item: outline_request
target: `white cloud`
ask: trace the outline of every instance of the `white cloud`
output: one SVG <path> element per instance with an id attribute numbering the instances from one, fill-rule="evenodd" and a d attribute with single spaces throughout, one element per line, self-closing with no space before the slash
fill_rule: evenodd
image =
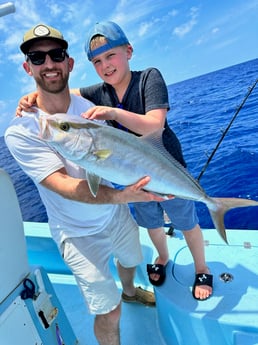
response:
<path id="1" fill-rule="evenodd" d="M 24 60 L 23 56 L 25 56 L 21 53 L 17 53 L 15 54 L 10 54 L 8 58 L 8 60 L 15 64 L 19 65 L 20 66 Z"/>
<path id="2" fill-rule="evenodd" d="M 5 41 L 5 48 L 10 49 L 17 49 L 21 43 L 22 36 L 20 32 L 11 32 L 10 35 L 8 35 Z"/>
<path id="3" fill-rule="evenodd" d="M 177 27 L 173 30 L 173 34 L 181 38 L 191 31 L 193 28 L 197 23 L 198 12 L 198 8 L 194 7 L 193 6 L 190 10 L 190 15 L 189 13 L 190 19 L 190 20 Z"/>
<path id="4" fill-rule="evenodd" d="M 207 33 L 206 33 L 199 38 L 195 43 L 195 45 L 200 46 L 198 45 L 204 44 L 208 42 L 212 42 L 211 41 L 220 30 L 217 26 L 216 28 L 210 29 L 212 30 Z"/>
<path id="5" fill-rule="evenodd" d="M 237 41 L 238 41 L 238 38 L 236 37 L 232 38 L 230 38 L 226 40 L 222 41 L 221 41 L 215 45 L 213 47 L 214 50 L 218 50 L 225 49 L 225 47 L 231 46 L 233 44 Z"/>
<path id="6" fill-rule="evenodd" d="M 0 100 L 0 112 L 2 112 L 6 107 L 6 103 L 2 100 Z"/>
<path id="7" fill-rule="evenodd" d="M 152 23 L 150 22 L 143 22 L 145 23 L 141 23 L 139 30 L 139 35 L 140 37 L 145 35 L 149 30 L 152 26 Z"/>
<path id="8" fill-rule="evenodd" d="M 25 72 L 26 71 L 23 71 L 24 75 L 25 76 L 20 79 L 21 85 L 21 93 L 22 95 L 30 93 L 35 90 L 36 87 L 35 82 L 33 78 L 28 76 Z"/>
<path id="9" fill-rule="evenodd" d="M 19 23 L 21 30 L 22 33 L 28 29 L 36 23 L 40 22 L 42 20 L 39 11 L 37 10 L 37 6 L 35 1 L 33 0 L 21 0 L 16 6 L 16 10 L 15 15 L 16 23 Z"/>
<path id="10" fill-rule="evenodd" d="M 178 10 L 173 9 L 172 11 L 169 11 L 168 15 L 174 17 L 176 17 L 178 14 L 179 13 Z"/>
<path id="11" fill-rule="evenodd" d="M 217 34 L 215 33 L 219 32 L 219 28 L 217 27 L 212 29 L 212 34 Z"/>
<path id="12" fill-rule="evenodd" d="M 47 4 L 50 10 L 50 15 L 55 16 L 53 17 L 57 17 L 61 12 L 62 14 L 62 7 L 55 3 L 49 3 L 51 4 Z"/>

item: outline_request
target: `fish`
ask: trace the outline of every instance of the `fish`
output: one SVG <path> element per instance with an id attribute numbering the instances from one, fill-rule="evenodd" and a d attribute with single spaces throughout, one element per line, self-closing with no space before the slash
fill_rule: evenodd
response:
<path id="1" fill-rule="evenodd" d="M 207 207 L 214 225 L 223 240 L 228 244 L 223 216 L 231 209 L 241 207 L 258 206 L 258 202 L 250 199 L 236 198 L 209 197 L 199 183 L 184 167 L 167 152 L 163 145 L 161 137 L 162 131 L 150 135 L 139 137 L 127 132 L 112 127 L 102 122 L 88 120 L 79 116 L 58 113 L 53 115 L 41 116 L 39 120 L 40 126 L 39 137 L 62 156 L 86 170 L 86 177 L 92 194 L 96 197 L 101 179 L 105 179 L 118 185 L 127 186 L 135 183 L 145 176 L 150 176 L 150 181 L 143 189 L 161 196 L 170 196 L 204 203 Z"/>

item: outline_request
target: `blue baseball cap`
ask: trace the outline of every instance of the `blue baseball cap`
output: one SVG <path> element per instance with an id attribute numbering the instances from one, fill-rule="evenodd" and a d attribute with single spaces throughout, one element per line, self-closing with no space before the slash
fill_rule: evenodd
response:
<path id="1" fill-rule="evenodd" d="M 106 21 L 104 22 L 100 22 L 95 24 L 91 31 L 89 33 L 85 46 L 85 50 L 87 54 L 88 60 L 90 61 L 96 56 L 111 49 L 122 45 L 129 44 L 130 44 L 126 36 L 122 30 L 116 23 L 110 21 Z M 107 43 L 100 47 L 93 50 L 90 49 L 90 44 L 93 37 L 99 35 L 104 36 L 107 42 Z"/>

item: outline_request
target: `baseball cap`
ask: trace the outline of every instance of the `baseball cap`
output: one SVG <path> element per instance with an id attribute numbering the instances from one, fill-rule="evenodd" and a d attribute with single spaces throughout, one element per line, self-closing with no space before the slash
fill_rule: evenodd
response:
<path id="1" fill-rule="evenodd" d="M 48 26 L 44 24 L 38 24 L 38 25 L 32 28 L 24 34 L 23 41 L 23 42 L 20 46 L 21 51 L 25 54 L 27 54 L 31 45 L 36 41 L 38 40 L 47 39 L 58 41 L 63 48 L 66 49 L 68 48 L 68 44 L 66 40 L 64 40 L 63 35 L 56 29 L 50 26 Z"/>
<path id="2" fill-rule="evenodd" d="M 120 27 L 120 26 L 113 22 L 109 21 L 106 21 L 102 22 L 97 22 L 89 33 L 85 46 L 85 50 L 87 54 L 87 56 L 90 61 L 96 56 L 110 49 L 126 44 L 130 44 L 125 34 L 121 28 Z M 106 44 L 100 47 L 93 50 L 90 49 L 90 44 L 93 37 L 99 35 L 104 36 L 107 42 Z"/>

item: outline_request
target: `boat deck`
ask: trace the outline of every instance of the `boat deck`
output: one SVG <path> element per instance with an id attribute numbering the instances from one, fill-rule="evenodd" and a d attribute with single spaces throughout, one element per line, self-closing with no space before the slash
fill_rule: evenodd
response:
<path id="1" fill-rule="evenodd" d="M 214 276 L 214 292 L 212 298 L 205 301 L 198 301 L 192 298 L 191 290 L 194 279 L 194 269 L 190 253 L 181 232 L 175 230 L 175 236 L 167 238 L 171 260 L 167 266 L 167 278 L 165 284 L 155 290 L 157 305 L 156 309 L 135 304 L 122 304 L 121 335 L 122 345 L 163 345 L 218 345 L 250 345 L 258 344 L 258 282 L 257 278 L 258 272 L 257 262 L 258 250 L 258 232 L 250 230 L 227 230 L 229 245 L 226 245 L 220 238 L 216 231 L 212 229 L 204 229 L 204 233 L 206 256 L 207 262 Z M 46 269 L 58 297 L 79 340 L 81 345 L 98 345 L 93 335 L 93 317 L 88 314 L 73 277 L 62 261 L 50 236 L 47 224 L 29 223 L 25 221 L 24 225 L 30 265 L 40 264 Z M 154 261 L 157 255 L 149 238 L 146 229 L 140 228 L 140 235 L 144 257 L 144 262 L 137 269 L 136 284 L 152 291 L 146 272 L 146 264 Z M 119 282 L 114 263 L 111 259 L 110 265 L 119 287 Z M 222 274 L 226 273 L 223 281 Z"/>

